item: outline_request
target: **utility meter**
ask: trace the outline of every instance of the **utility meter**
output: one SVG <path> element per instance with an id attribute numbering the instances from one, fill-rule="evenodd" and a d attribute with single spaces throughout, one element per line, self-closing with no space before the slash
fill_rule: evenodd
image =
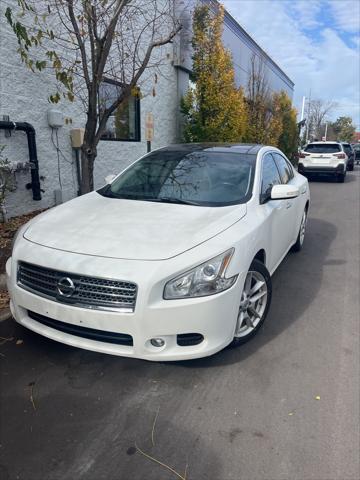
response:
<path id="1" fill-rule="evenodd" d="M 53 128 L 59 128 L 63 126 L 64 124 L 64 117 L 63 113 L 59 110 L 53 109 L 49 109 L 47 112 L 47 117 L 49 126 Z"/>

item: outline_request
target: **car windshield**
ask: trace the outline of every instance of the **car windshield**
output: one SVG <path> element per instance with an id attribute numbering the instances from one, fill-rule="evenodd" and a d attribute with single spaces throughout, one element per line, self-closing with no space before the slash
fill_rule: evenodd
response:
<path id="1" fill-rule="evenodd" d="M 339 144 L 335 143 L 331 143 L 327 144 L 326 143 L 322 144 L 317 144 L 313 143 L 315 144 L 310 144 L 306 146 L 305 151 L 311 153 L 320 153 L 327 154 L 341 152 L 341 148 Z"/>
<path id="2" fill-rule="evenodd" d="M 107 197 L 159 202 L 176 203 L 203 206 L 223 206 L 247 202 L 251 195 L 256 155 L 205 150 L 191 152 L 187 151 L 169 149 L 156 151 L 136 162 L 122 174 L 111 184 L 102 188 L 99 193 Z"/>

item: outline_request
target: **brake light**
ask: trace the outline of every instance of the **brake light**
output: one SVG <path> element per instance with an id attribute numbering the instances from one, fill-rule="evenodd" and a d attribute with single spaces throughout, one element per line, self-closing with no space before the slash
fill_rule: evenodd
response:
<path id="1" fill-rule="evenodd" d="M 299 154 L 299 158 L 307 158 L 305 157 L 311 155 L 308 153 L 302 152 Z"/>
<path id="2" fill-rule="evenodd" d="M 345 159 L 345 154 L 343 153 L 339 153 L 341 154 L 334 154 L 336 158 L 337 157 L 339 159 Z"/>

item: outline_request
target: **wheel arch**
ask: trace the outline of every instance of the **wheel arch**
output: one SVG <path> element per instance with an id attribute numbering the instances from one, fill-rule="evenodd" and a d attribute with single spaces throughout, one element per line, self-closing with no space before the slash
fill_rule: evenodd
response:
<path id="1" fill-rule="evenodd" d="M 261 261 L 266 267 L 266 254 L 265 249 L 260 249 L 256 254 L 253 259 L 254 261 L 255 259 Z"/>

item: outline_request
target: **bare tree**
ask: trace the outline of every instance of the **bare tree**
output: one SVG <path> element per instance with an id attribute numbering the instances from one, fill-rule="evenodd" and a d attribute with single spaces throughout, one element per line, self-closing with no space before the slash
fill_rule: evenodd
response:
<path id="1" fill-rule="evenodd" d="M 260 58 L 253 54 L 250 60 L 250 70 L 248 79 L 247 90 L 247 96 L 248 100 L 254 103 L 260 99 L 266 103 L 270 103 L 270 91 L 268 81 L 266 77 L 264 61 Z"/>
<path id="2" fill-rule="evenodd" d="M 56 103 L 64 96 L 71 101 L 78 99 L 83 103 L 86 119 L 84 139 L 81 155 L 81 194 L 93 190 L 93 172 L 94 162 L 97 155 L 97 146 L 105 129 L 109 117 L 133 95 L 141 95 L 141 81 L 145 77 L 144 73 L 160 66 L 163 60 L 162 47 L 171 42 L 181 28 L 174 11 L 173 0 L 18 0 L 18 12 L 13 12 L 9 6 L 5 14 L 17 37 L 19 45 L 19 53 L 23 62 L 34 72 L 50 69 L 55 76 L 58 87 L 49 100 Z M 107 96 L 101 90 L 105 78 L 116 81 L 118 88 Z"/>
<path id="3" fill-rule="evenodd" d="M 266 76 L 264 63 L 262 59 L 253 54 L 250 60 L 250 69 L 247 86 L 247 99 L 246 97 L 248 124 L 246 136 L 246 141 L 258 143 L 265 143 L 266 127 L 268 121 L 270 105 L 270 92 Z"/>
<path id="4" fill-rule="evenodd" d="M 253 54 L 250 60 L 250 70 L 248 78 L 247 91 L 247 112 L 248 122 L 247 131 L 245 137 L 246 141 L 250 142 L 277 145 L 281 130 L 281 125 L 278 121 L 274 96 L 271 92 L 266 74 L 265 64 L 263 59 Z"/>
<path id="5" fill-rule="evenodd" d="M 326 101 L 319 99 L 310 101 L 309 112 L 309 118 L 307 119 L 308 125 L 308 136 L 314 139 L 321 139 L 321 135 L 324 130 L 324 123 L 331 113 L 336 106 L 336 103 L 332 101 Z"/>

